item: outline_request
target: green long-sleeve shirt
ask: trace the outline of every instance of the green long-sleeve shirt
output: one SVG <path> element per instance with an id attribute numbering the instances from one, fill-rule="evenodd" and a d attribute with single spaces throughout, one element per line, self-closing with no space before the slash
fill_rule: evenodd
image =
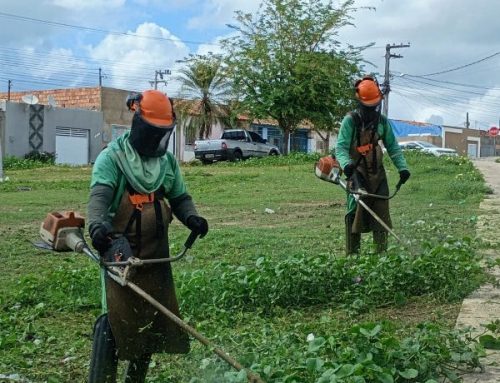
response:
<path id="1" fill-rule="evenodd" d="M 381 116 L 377 129 L 378 134 L 382 141 L 395 167 L 400 171 L 408 169 L 406 161 L 400 148 L 391 126 L 388 120 L 385 116 Z M 355 123 L 351 115 L 346 115 L 343 120 L 339 131 L 337 145 L 336 143 L 335 155 L 342 169 L 349 163 L 351 162 L 350 151 L 353 137 L 355 137 Z"/>

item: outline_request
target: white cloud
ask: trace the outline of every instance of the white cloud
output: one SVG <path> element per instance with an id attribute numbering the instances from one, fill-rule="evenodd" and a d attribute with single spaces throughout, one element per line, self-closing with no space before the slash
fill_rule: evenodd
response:
<path id="1" fill-rule="evenodd" d="M 471 99 L 466 107 L 471 121 L 477 121 L 481 129 L 487 129 L 493 126 L 498 126 L 500 117 L 500 90 L 489 89 L 483 96 L 477 96 Z"/>
<path id="2" fill-rule="evenodd" d="M 102 63 L 104 72 L 110 76 L 106 83 L 114 87 L 126 89 L 139 89 L 149 88 L 149 81 L 154 79 L 155 70 L 161 70 L 170 69 L 174 66 L 176 61 L 187 56 L 189 52 L 188 47 L 166 29 L 153 23 L 143 23 L 137 27 L 136 31 L 130 32 L 137 35 L 154 37 L 159 39 L 142 38 L 134 36 L 123 36 L 109 35 L 94 47 L 90 47 L 90 56 L 95 60 Z"/>
<path id="3" fill-rule="evenodd" d="M 256 12 L 260 4 L 260 0 L 208 0 L 203 3 L 201 11 L 197 16 L 191 18 L 188 23 L 188 27 L 194 29 L 199 29 L 216 28 L 221 27 L 233 20 L 235 11 L 240 10 L 246 12 Z"/>
<path id="4" fill-rule="evenodd" d="M 366 70 L 380 72 L 379 80 L 383 80 L 385 63 L 384 56 L 386 44 L 410 42 L 411 48 L 395 49 L 390 53 L 403 55 L 401 59 L 390 59 L 390 71 L 415 75 L 431 73 L 459 66 L 500 51 L 500 23 L 496 21 L 500 8 L 500 3 L 496 0 L 483 0 L 479 3 L 450 0 L 418 0 L 411 1 L 389 0 L 358 0 L 356 6 L 375 6 L 377 11 L 360 10 L 354 14 L 353 22 L 356 27 L 346 27 L 340 34 L 341 41 L 355 45 L 363 45 L 373 41 L 376 46 L 365 51 L 364 57 L 375 64 L 376 68 L 367 65 Z M 452 84 L 440 83 L 418 79 L 434 85 L 428 85 L 421 83 L 399 81 L 395 79 L 391 87 L 395 92 L 391 93 L 389 112 L 390 117 L 411 120 L 425 121 L 433 115 L 442 117 L 446 125 L 464 126 L 466 112 L 482 127 L 495 120 L 495 116 L 500 108 L 499 98 L 487 93 L 487 88 L 495 87 L 496 78 L 491 75 L 492 69 L 498 67 L 500 60 L 498 56 L 491 60 L 460 70 L 437 76 L 430 76 L 431 80 L 446 81 L 479 86 L 479 88 L 461 87 Z"/>
<path id="5" fill-rule="evenodd" d="M 226 38 L 230 36 L 228 35 L 226 36 L 222 36 L 218 37 L 215 39 L 209 44 L 203 44 L 199 45 L 196 54 L 202 55 L 206 55 L 211 53 L 215 54 L 219 54 L 223 53 L 223 50 L 221 45 L 220 44 L 221 40 L 225 39 Z"/>

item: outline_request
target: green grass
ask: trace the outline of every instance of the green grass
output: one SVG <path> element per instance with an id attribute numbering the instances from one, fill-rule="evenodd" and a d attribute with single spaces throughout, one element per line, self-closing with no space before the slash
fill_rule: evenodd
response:
<path id="1" fill-rule="evenodd" d="M 406 340 L 417 334 L 435 340 L 444 335 L 454 345 L 456 335 L 447 332 L 453 325 L 462 298 L 485 280 L 475 253 L 475 227 L 479 203 L 487 191 L 482 178 L 467 159 L 437 158 L 414 154 L 408 156 L 412 177 L 390 204 L 394 230 L 405 242 L 404 248 L 391 241 L 391 248 L 385 256 L 372 255 L 370 235 L 363 235 L 363 252 L 359 257 L 344 258 L 344 235 L 345 193 L 337 186 L 318 180 L 313 173 L 314 157 L 296 155 L 205 166 L 182 166 L 185 180 L 201 214 L 209 220 L 210 232 L 206 238 L 198 240 L 190 253 L 192 257 L 173 266 L 184 318 L 248 366 L 252 366 L 270 382 L 316 382 L 330 368 L 334 357 L 346 365 L 353 362 L 345 355 L 338 354 L 350 340 L 359 357 L 366 341 L 357 329 L 357 323 L 372 330 L 376 323 L 383 325 L 375 337 L 381 342 L 388 342 L 400 352 L 408 352 Z M 0 278 L 0 374 L 18 374 L 36 381 L 66 382 L 86 380 L 93 321 L 99 311 L 99 288 L 97 267 L 83 256 L 68 253 L 54 254 L 35 249 L 30 242 L 38 239 L 39 225 L 49 211 L 72 209 L 85 213 L 91 169 L 50 166 L 32 169 L 6 170 L 9 181 L 0 184 L 0 260 L 3 266 Z M 208 350 L 193 341 L 193 351 L 187 356 L 155 356 L 149 376 L 149 382 L 188 382 L 192 381 L 235 382 L 240 378 L 231 375 L 229 368 L 216 362 Z M 170 231 L 172 252 L 178 251 L 189 232 L 175 220 Z M 321 338 L 335 337 L 338 341 L 312 351 L 305 337 L 312 333 Z M 446 351 L 428 349 L 429 358 L 418 366 L 424 375 L 423 363 L 439 366 Z M 397 183 L 397 173 L 391 163 L 387 165 L 390 186 Z M 420 322 L 431 322 L 443 332 L 438 333 Z M 392 374 L 405 382 L 398 372 L 384 371 L 379 374 Z M 362 372 L 368 381 L 377 381 L 382 376 L 370 378 L 367 372 Z M 463 358 L 473 366 L 475 358 Z M 360 274 L 363 278 L 361 283 L 353 282 Z"/>

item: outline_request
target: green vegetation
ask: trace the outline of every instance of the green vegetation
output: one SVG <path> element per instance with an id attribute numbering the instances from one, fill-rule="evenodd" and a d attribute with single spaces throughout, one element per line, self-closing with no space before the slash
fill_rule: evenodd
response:
<path id="1" fill-rule="evenodd" d="M 175 264 L 174 271 L 182 312 L 186 320 L 243 363 L 257 372 L 268 382 L 417 382 L 458 381 L 460 371 L 478 366 L 481 346 L 465 334 L 452 330 L 461 300 L 487 278 L 476 255 L 475 223 L 479 203 L 487 191 L 481 176 L 466 158 L 436 158 L 412 153 L 407 156 L 413 176 L 391 202 L 394 230 L 406 241 L 403 247 L 392 242 L 388 252 L 380 256 L 373 254 L 370 235 L 363 235 L 363 253 L 356 257 L 344 258 L 344 229 L 345 195 L 339 187 L 319 180 L 314 176 L 313 165 L 318 155 L 297 154 L 206 166 L 182 166 L 185 179 L 201 213 L 209 220 L 211 231 L 207 237 L 197 241 L 188 258 Z M 100 311 L 98 268 L 85 257 L 69 253 L 55 254 L 36 249 L 29 242 L 37 240 L 39 225 L 49 211 L 70 209 L 85 212 L 91 169 L 52 166 L 32 169 L 21 164 L 6 168 L 9 181 L 0 184 L 0 258 L 3 264 L 0 279 L 0 373 L 20 375 L 31 380 L 56 382 L 85 381 L 88 366 L 93 322 Z M 220 362 L 205 348 L 193 340 L 191 353 L 185 356 L 156 355 L 151 365 L 148 382 L 244 382 L 245 378 Z M 172 252 L 177 252 L 189 232 L 174 220 L 170 231 Z M 397 173 L 392 165 L 387 164 L 390 185 L 396 185 Z M 497 340 L 482 338 L 483 345 Z"/>
<path id="2" fill-rule="evenodd" d="M 190 101 L 181 101 L 177 102 L 175 108 L 179 117 L 180 123 L 186 130 L 188 142 L 193 143 L 197 132 L 199 139 L 207 139 L 211 134 L 212 126 L 219 124 L 224 127 L 231 126 L 231 108 L 227 105 L 230 100 L 230 88 L 228 83 L 227 74 L 224 70 L 221 57 L 213 54 L 209 54 L 205 56 L 201 55 L 192 56 L 184 60 L 187 66 L 180 70 L 181 75 L 177 77 L 181 84 L 181 99 Z"/>
<path id="3" fill-rule="evenodd" d="M 331 132 L 339 127 L 341 119 L 352 105 L 352 81 L 360 73 L 361 53 L 365 47 L 354 47 L 342 44 L 338 39 L 339 31 L 345 26 L 351 24 L 352 15 L 357 10 L 353 0 L 347 0 L 339 3 L 332 0 L 312 0 L 305 2 L 298 0 L 263 0 L 257 14 L 247 14 L 240 11 L 236 12 L 234 23 L 228 26 L 234 30 L 234 35 L 222 42 L 226 52 L 225 59 L 234 94 L 239 96 L 241 111 L 256 117 L 274 119 L 284 134 L 284 154 L 289 153 L 288 140 L 289 136 L 305 119 L 314 125 L 317 129 Z M 322 134 L 322 139 L 328 142 L 329 136 Z"/>

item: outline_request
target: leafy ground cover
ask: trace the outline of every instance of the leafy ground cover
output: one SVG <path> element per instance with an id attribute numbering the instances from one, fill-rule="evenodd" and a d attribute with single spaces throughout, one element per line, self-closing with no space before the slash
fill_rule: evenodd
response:
<path id="1" fill-rule="evenodd" d="M 211 233 L 193 247 L 190 258 L 174 265 L 174 271 L 184 318 L 269 382 L 433 382 L 442 379 L 457 381 L 462 370 L 477 366 L 481 348 L 464 334 L 452 330 L 461 299 L 487 278 L 479 265 L 475 250 L 482 243 L 474 236 L 478 205 L 487 190 L 481 176 L 465 158 L 437 158 L 414 154 L 407 156 L 413 176 L 391 203 L 394 229 L 405 241 L 405 246 L 392 245 L 387 254 L 379 256 L 372 253 L 371 238 L 364 234 L 362 255 L 344 258 L 344 227 L 345 195 L 339 187 L 315 179 L 313 172 L 314 156 L 296 154 L 234 163 L 182 167 L 187 185 L 200 211 L 210 221 Z M 98 273 L 94 264 L 79 255 L 47 253 L 33 248 L 30 241 L 37 239 L 39 224 L 49 211 L 70 209 L 85 212 L 91 167 L 73 168 L 24 163 L 7 168 L 8 182 L 0 183 L 0 258 L 2 265 L 0 280 L 0 374 L 18 374 L 36 382 L 86 381 L 93 321 L 100 311 Z M 154 356 L 148 382 L 238 382 L 246 379 L 219 362 L 203 347 L 193 341 L 191 353 L 186 356 Z M 170 230 L 172 252 L 177 251 L 189 232 L 175 221 Z M 397 183 L 397 172 L 388 164 L 389 184 Z"/>

